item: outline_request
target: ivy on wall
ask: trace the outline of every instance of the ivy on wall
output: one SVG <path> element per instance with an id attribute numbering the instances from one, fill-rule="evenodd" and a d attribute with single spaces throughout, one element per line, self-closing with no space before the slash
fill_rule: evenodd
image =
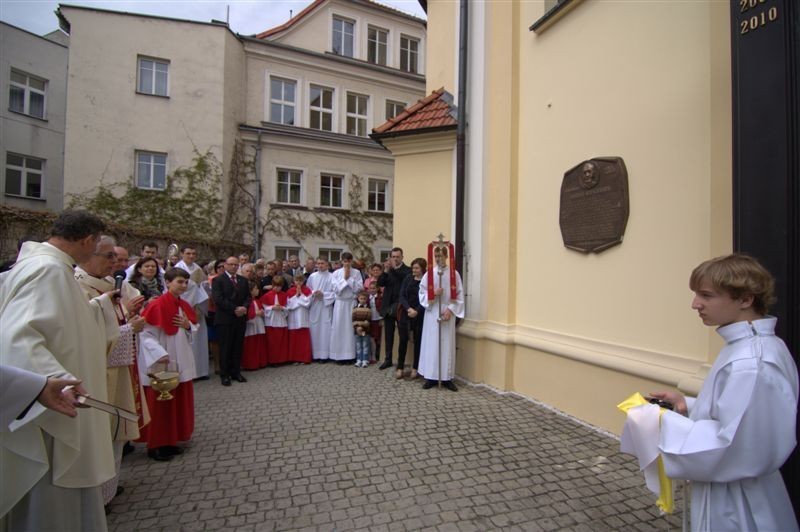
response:
<path id="1" fill-rule="evenodd" d="M 202 154 L 196 151 L 191 166 L 178 168 L 168 177 L 165 190 L 147 190 L 134 186 L 132 178 L 122 183 L 107 184 L 101 180 L 99 185 L 83 193 L 69 195 L 68 208 L 80 208 L 88 210 L 104 218 L 132 228 L 145 229 L 157 229 L 161 232 L 178 236 L 188 236 L 194 238 L 201 235 L 207 239 L 227 238 L 223 231 L 221 202 L 223 166 L 210 150 Z"/>

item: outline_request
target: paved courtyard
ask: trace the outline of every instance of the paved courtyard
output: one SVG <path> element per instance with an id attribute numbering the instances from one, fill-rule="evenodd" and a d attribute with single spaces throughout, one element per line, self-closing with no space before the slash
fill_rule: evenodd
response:
<path id="1" fill-rule="evenodd" d="M 326 364 L 287 366 L 245 373 L 250 382 L 223 388 L 217 379 L 195 383 L 196 428 L 186 452 L 167 463 L 149 460 L 141 446 L 124 459 L 122 481 L 125 491 L 111 503 L 109 530 L 318 530 L 322 531 L 485 530 L 680 530 L 680 515 L 660 517 L 632 457 L 618 454 L 619 441 L 527 400 L 464 384 L 456 394 L 443 389 L 421 390 L 421 381 L 396 381 L 391 371 Z"/>

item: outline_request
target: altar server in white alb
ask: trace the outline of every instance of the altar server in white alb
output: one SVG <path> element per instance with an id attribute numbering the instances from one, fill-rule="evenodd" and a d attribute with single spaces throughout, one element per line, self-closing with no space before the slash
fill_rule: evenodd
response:
<path id="1" fill-rule="evenodd" d="M 0 276 L 0 363 L 49 377 L 77 378 L 81 380 L 78 390 L 104 401 L 108 400 L 106 378 L 106 351 L 108 340 L 118 333 L 118 324 L 105 322 L 102 309 L 114 313 L 110 295 L 106 293 L 88 302 L 74 277 L 72 264 L 90 259 L 106 224 L 89 212 L 68 210 L 61 213 L 54 224 L 48 242 L 24 242 L 14 269 Z M 37 401 L 22 416 L 3 429 L 0 438 L 0 530 L 106 530 L 106 520 L 99 486 L 115 475 L 109 415 L 97 409 L 82 409 L 74 419 L 49 410 Z"/>
<path id="2" fill-rule="evenodd" d="M 312 299 L 309 311 L 309 327 L 311 336 L 313 359 L 317 361 L 327 361 L 330 357 L 330 348 L 332 313 L 335 297 L 332 282 L 332 274 L 329 270 L 329 264 L 326 258 L 320 257 L 316 261 L 317 271 L 309 275 L 306 285 L 312 292 Z"/>
<path id="3" fill-rule="evenodd" d="M 442 385 L 452 391 L 458 391 L 453 379 L 455 374 L 456 338 L 456 318 L 463 318 L 465 310 L 462 281 L 459 273 L 448 266 L 448 247 L 443 244 L 434 248 L 434 256 L 435 266 L 431 265 L 420 281 L 419 298 L 421 306 L 425 308 L 425 312 L 418 373 L 426 379 L 422 389 L 429 389 L 442 380 Z"/>
<path id="4" fill-rule="evenodd" d="M 335 295 L 331 330 L 330 359 L 342 362 L 355 360 L 355 341 L 352 324 L 352 310 L 355 305 L 356 295 L 363 290 L 363 280 L 360 272 L 352 267 L 353 255 L 347 251 L 341 254 L 342 267 L 332 273 L 332 285 Z"/>
<path id="5" fill-rule="evenodd" d="M 205 318 L 208 313 L 210 298 L 208 292 L 202 288 L 202 284 L 207 281 L 204 271 L 195 261 L 197 257 L 196 247 L 184 246 L 181 250 L 181 260 L 174 266 L 185 270 L 190 275 L 187 291 L 180 297 L 191 305 L 194 310 L 198 319 L 198 327 L 193 339 L 192 348 L 195 358 L 195 365 L 197 378 L 207 379 L 209 375 L 209 353 L 208 330 Z"/>
<path id="6" fill-rule="evenodd" d="M 674 391 L 657 392 L 650 395 L 674 404 L 674 411 L 665 411 L 661 418 L 658 446 L 668 477 L 691 481 L 691 524 L 694 531 L 796 531 L 798 527 L 779 469 L 795 447 L 795 427 L 798 386 L 797 368 L 784 342 L 775 335 L 776 318 L 767 315 L 768 306 L 773 302 L 773 277 L 753 257 L 736 254 L 705 261 L 692 272 L 689 286 L 695 293 L 692 305 L 705 325 L 718 327 L 717 332 L 726 343 L 715 360 L 696 400 Z M 630 411 L 625 430 L 634 431 Z M 658 416 L 658 409 L 649 408 L 653 416 Z"/>

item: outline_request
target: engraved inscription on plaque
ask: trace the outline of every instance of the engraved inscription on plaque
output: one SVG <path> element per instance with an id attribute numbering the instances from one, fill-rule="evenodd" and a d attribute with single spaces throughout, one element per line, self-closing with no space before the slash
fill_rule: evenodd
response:
<path id="1" fill-rule="evenodd" d="M 600 252 L 622 242 L 629 214 L 628 179 L 624 161 L 618 157 L 599 157 L 582 162 L 564 173 L 561 189 L 559 223 L 565 247 L 586 253 L 593 252 Z"/>

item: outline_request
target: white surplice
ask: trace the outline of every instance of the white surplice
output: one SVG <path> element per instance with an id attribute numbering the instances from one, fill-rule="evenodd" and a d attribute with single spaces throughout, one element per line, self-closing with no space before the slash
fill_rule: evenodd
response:
<path id="1" fill-rule="evenodd" d="M 180 297 L 192 306 L 195 312 L 198 321 L 196 329 L 193 327 L 192 349 L 195 357 L 195 371 L 197 377 L 204 377 L 209 375 L 209 354 L 208 331 L 206 320 L 205 318 L 208 312 L 209 296 L 200 284 L 193 280 L 200 277 L 202 270 L 198 265 L 192 263 L 194 273 L 189 272 L 192 277 L 188 282 L 188 288 Z M 181 261 L 175 266 L 182 268 L 188 272 L 190 267 Z"/>
<path id="2" fill-rule="evenodd" d="M 450 284 L 450 270 L 448 266 L 444 268 L 440 277 L 437 270 L 434 266 L 434 289 L 440 288 L 440 280 L 444 292 L 432 300 L 428 300 L 427 284 L 428 272 L 424 274 L 420 282 L 419 295 L 420 305 L 425 308 L 421 346 L 420 351 L 419 374 L 430 380 L 439 380 L 439 353 L 441 340 L 441 380 L 445 381 L 452 380 L 455 375 L 456 333 L 456 317 L 463 318 L 465 310 L 462 281 L 459 273 L 455 271 L 456 283 L 456 293 L 451 295 Z M 439 316 L 444 313 L 447 308 L 455 315 L 447 321 L 439 321 Z"/>
<path id="3" fill-rule="evenodd" d="M 309 328 L 309 309 L 312 303 L 312 296 L 303 294 L 300 292 L 287 300 L 287 309 L 289 313 L 287 321 L 288 329 L 293 330 L 304 328 Z"/>
<path id="4" fill-rule="evenodd" d="M 344 268 L 341 268 L 332 273 L 332 284 L 335 297 L 331 327 L 330 358 L 334 360 L 350 360 L 355 358 L 355 339 L 352 322 L 352 311 L 355 305 L 357 295 L 363 288 L 363 282 L 361 274 L 357 269 L 351 267 L 349 279 L 344 279 Z"/>
<path id="5" fill-rule="evenodd" d="M 148 371 L 164 371 L 164 365 L 160 364 L 152 368 L 155 363 L 168 353 L 170 362 L 177 363 L 177 368 L 180 374 L 178 382 L 185 382 L 193 380 L 196 376 L 195 359 L 191 344 L 198 326 L 192 323 L 190 332 L 181 328 L 173 335 L 168 335 L 163 329 L 146 323 L 140 335 L 139 363 L 140 379 L 144 385 L 149 386 L 150 379 L 147 375 Z M 183 311 L 179 311 L 182 316 Z"/>
<path id="6" fill-rule="evenodd" d="M 48 376 L 69 375 L 81 379 L 84 388 L 96 398 L 107 402 L 106 365 L 106 347 L 119 329 L 118 324 L 106 322 L 103 311 L 113 313 L 112 300 L 106 295 L 87 301 L 79 285 L 74 278 L 72 257 L 48 243 L 25 242 L 13 269 L 0 277 L 0 363 Z M 82 491 L 98 503 L 102 514 L 99 486 L 114 476 L 115 472 L 111 441 L 109 414 L 96 409 L 82 409 L 76 419 L 46 409 L 38 402 L 33 404 L 24 417 L 11 423 L 10 431 L 0 430 L 0 459 L 3 469 L 0 481 L 0 513 L 8 527 L 38 527 L 29 520 L 58 520 L 63 528 L 89 526 L 91 516 L 81 514 L 89 509 L 80 504 L 70 509 L 70 515 L 39 515 L 34 509 L 49 504 L 48 498 L 59 498 L 59 488 L 66 499 Z M 29 503 L 20 516 L 12 506 Z M 97 526 L 105 527 L 104 517 Z"/>
<path id="7" fill-rule="evenodd" d="M 691 481 L 691 527 L 693 531 L 713 532 L 724 531 L 797 531 L 798 527 L 779 469 L 795 446 L 795 427 L 798 386 L 797 369 L 786 346 L 774 333 L 776 318 L 769 317 L 751 322 L 738 322 L 716 329 L 726 342 L 713 364 L 697 398 L 687 398 L 688 418 L 669 410 L 662 413 L 657 441 L 667 477 Z M 658 416 L 658 409 L 638 407 L 642 416 Z M 629 413 L 624 433 L 635 430 Z M 636 455 L 650 453 L 652 449 L 638 449 Z M 639 439 L 640 447 L 647 440 Z"/>
<path id="8" fill-rule="evenodd" d="M 333 280 L 332 273 L 328 271 L 311 273 L 305 285 L 312 290 L 311 303 L 309 310 L 309 325 L 311 337 L 313 360 L 326 360 L 330 358 L 330 348 L 333 306 L 335 301 L 335 294 L 333 288 Z M 312 294 L 318 290 L 323 296 L 319 298 Z"/>

